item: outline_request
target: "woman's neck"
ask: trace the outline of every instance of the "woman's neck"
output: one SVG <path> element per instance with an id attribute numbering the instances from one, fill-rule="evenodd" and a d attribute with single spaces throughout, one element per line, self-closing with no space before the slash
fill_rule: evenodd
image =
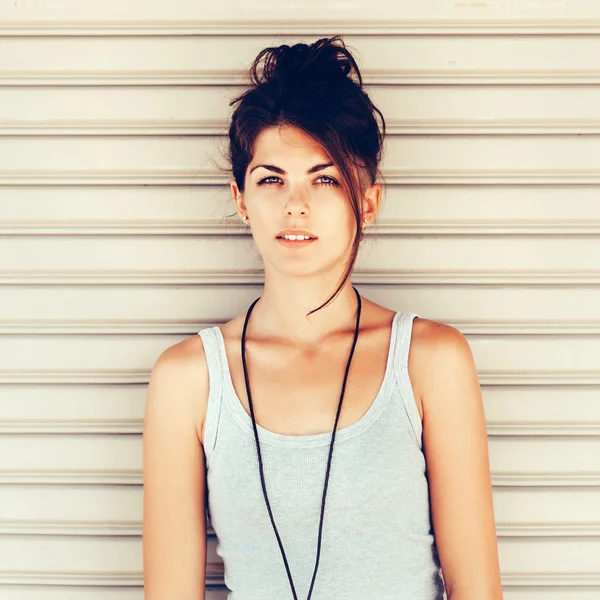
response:
<path id="1" fill-rule="evenodd" d="M 285 285 L 271 285 L 266 281 L 263 293 L 252 312 L 248 326 L 248 337 L 273 340 L 284 339 L 296 345 L 308 348 L 317 347 L 329 335 L 343 332 L 354 331 L 356 321 L 357 303 L 356 294 L 350 281 L 346 283 L 337 296 L 326 306 L 308 316 L 307 313 L 324 303 L 334 291 L 336 287 L 307 283 L 297 278 Z"/>

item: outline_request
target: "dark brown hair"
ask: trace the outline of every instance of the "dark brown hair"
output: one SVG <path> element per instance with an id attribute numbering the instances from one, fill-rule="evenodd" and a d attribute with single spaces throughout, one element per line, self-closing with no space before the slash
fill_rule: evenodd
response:
<path id="1" fill-rule="evenodd" d="M 246 170 L 252 159 L 255 141 L 259 133 L 266 128 L 289 125 L 299 128 L 324 147 L 341 174 L 342 188 L 349 198 L 356 222 L 356 230 L 347 267 L 334 294 L 323 304 L 308 314 L 321 309 L 336 297 L 351 275 L 363 236 L 361 199 L 369 186 L 381 175 L 380 167 L 385 129 L 385 121 L 381 112 L 376 108 L 363 88 L 362 76 L 354 58 L 339 35 L 329 38 L 322 38 L 309 45 L 302 43 L 265 48 L 257 56 L 249 69 L 250 87 L 242 94 L 231 101 L 230 106 L 238 104 L 231 117 L 227 155 L 233 176 L 240 192 L 244 191 Z M 379 114 L 382 128 L 380 132 L 374 113 Z M 351 77 L 354 72 L 356 80 Z"/>

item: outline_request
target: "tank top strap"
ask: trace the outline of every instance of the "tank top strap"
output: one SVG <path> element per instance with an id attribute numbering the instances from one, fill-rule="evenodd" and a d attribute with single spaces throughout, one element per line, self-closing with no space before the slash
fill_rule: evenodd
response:
<path id="1" fill-rule="evenodd" d="M 224 379 L 223 368 L 223 359 L 218 337 L 219 332 L 217 326 L 202 329 L 198 334 L 201 338 L 203 343 L 207 363 L 209 378 L 209 394 L 205 416 L 204 433 L 204 449 L 207 461 L 210 462 L 210 458 L 216 443 L 221 410 Z"/>
<path id="2" fill-rule="evenodd" d="M 410 312 L 402 312 L 397 315 L 398 319 L 394 352 L 394 371 L 398 387 L 400 391 L 400 396 L 417 443 L 420 449 L 422 449 L 422 423 L 415 399 L 413 390 L 408 371 L 408 361 L 410 345 L 412 337 L 413 323 L 415 318 L 419 317 L 418 313 Z"/>

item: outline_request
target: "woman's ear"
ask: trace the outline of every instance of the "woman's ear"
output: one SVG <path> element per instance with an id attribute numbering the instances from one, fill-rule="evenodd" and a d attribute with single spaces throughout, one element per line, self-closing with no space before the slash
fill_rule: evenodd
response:
<path id="1" fill-rule="evenodd" d="M 247 213 L 247 209 L 244 202 L 243 193 L 239 189 L 234 179 L 230 182 L 230 186 L 234 203 L 237 211 L 243 221 Z"/>
<path id="2" fill-rule="evenodd" d="M 379 209 L 382 188 L 381 184 L 372 184 L 365 193 L 363 201 L 363 218 L 367 218 L 369 222 L 373 221 Z"/>

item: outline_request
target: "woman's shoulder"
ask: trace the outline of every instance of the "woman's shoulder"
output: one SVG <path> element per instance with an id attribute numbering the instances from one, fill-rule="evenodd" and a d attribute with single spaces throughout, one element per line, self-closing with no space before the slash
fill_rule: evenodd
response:
<path id="1" fill-rule="evenodd" d="M 463 354 L 468 347 L 468 343 L 465 337 L 458 329 L 451 325 L 426 318 L 419 317 L 414 320 L 410 350 L 410 358 L 424 370 L 428 370 L 436 363 L 442 362 L 451 354 Z"/>
<path id="2" fill-rule="evenodd" d="M 408 359 L 408 371 L 415 390 L 415 396 L 421 415 L 423 411 L 423 403 L 426 396 L 427 383 L 432 381 L 439 377 L 449 364 L 468 366 L 473 360 L 470 346 L 464 335 L 455 327 L 446 323 L 419 317 L 414 319 L 411 341 Z"/>
<path id="3" fill-rule="evenodd" d="M 422 353 L 426 357 L 431 355 L 431 353 L 442 351 L 450 352 L 459 350 L 465 346 L 466 340 L 465 336 L 455 327 L 446 323 L 420 317 L 415 318 L 412 335 L 413 341 L 411 345 L 411 350 L 414 348 L 416 352 Z"/>
<path id="4" fill-rule="evenodd" d="M 149 385 L 162 388 L 166 392 L 159 395 L 160 401 L 170 404 L 165 409 L 176 412 L 191 422 L 196 430 L 199 440 L 202 440 L 204 416 L 208 402 L 209 388 L 209 380 L 207 360 L 205 349 L 201 336 L 196 334 L 166 348 L 156 360 L 151 372 Z"/>

